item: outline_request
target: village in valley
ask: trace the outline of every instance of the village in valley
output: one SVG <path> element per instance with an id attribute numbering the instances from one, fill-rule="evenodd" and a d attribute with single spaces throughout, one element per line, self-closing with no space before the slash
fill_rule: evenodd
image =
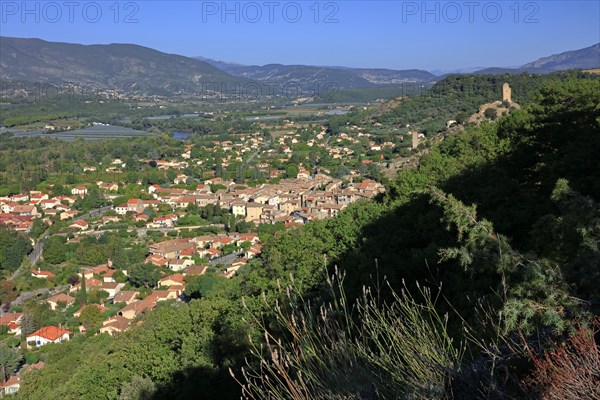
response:
<path id="1" fill-rule="evenodd" d="M 342 133 L 331 140 L 324 130 L 310 135 L 292 132 L 269 139 L 260 133 L 232 136 L 232 140 L 210 141 L 209 145 L 184 144 L 181 154 L 170 158 L 134 160 L 141 165 L 148 166 L 169 180 L 162 183 L 126 182 L 127 162 L 117 158 L 82 166 L 77 184 L 49 186 L 46 191 L 34 190 L 0 197 L 0 224 L 23 233 L 37 232 L 39 238 L 32 241 L 33 250 L 12 278 L 20 287 L 20 294 L 0 318 L 0 322 L 9 336 L 24 337 L 28 349 L 69 340 L 75 335 L 120 334 L 133 325 L 142 323 L 142 315 L 162 301 L 187 301 L 199 294 L 185 288 L 193 280 L 210 275 L 210 279 L 227 279 L 252 266 L 252 260 L 260 256 L 262 246 L 277 232 L 335 216 L 352 203 L 374 198 L 386 191 L 381 183 L 369 177 L 367 171 L 384 158 L 383 153 L 397 146 L 391 142 L 374 142 L 370 135 L 355 127 L 359 136 Z M 138 272 L 133 272 L 126 262 L 108 257 L 101 263 L 90 265 L 91 260 L 101 260 L 86 253 L 92 245 L 106 241 L 108 236 L 118 237 L 119 245 L 136 249 Z M 32 331 L 26 327 L 34 325 L 23 312 L 26 301 L 36 303 L 46 314 L 45 321 L 55 321 Z M 298 147 L 319 149 L 318 157 L 331 159 L 344 169 L 333 171 L 317 159 L 305 164 L 298 155 Z M 235 165 L 237 176 L 226 173 L 231 164 Z M 115 178 L 110 181 L 96 179 L 101 176 Z M 244 175 L 244 168 L 252 171 Z"/>

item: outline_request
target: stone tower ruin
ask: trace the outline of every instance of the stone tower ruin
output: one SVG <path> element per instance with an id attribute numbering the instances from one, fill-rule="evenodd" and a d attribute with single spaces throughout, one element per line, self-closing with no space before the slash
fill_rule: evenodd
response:
<path id="1" fill-rule="evenodd" d="M 504 83 L 502 87 L 502 100 L 507 102 L 510 103 L 512 102 L 511 97 L 511 89 L 508 83 Z"/>
<path id="2" fill-rule="evenodd" d="M 414 131 L 412 132 L 411 133 L 411 145 L 412 149 L 416 149 L 419 145 L 420 141 L 418 136 L 418 132 Z"/>

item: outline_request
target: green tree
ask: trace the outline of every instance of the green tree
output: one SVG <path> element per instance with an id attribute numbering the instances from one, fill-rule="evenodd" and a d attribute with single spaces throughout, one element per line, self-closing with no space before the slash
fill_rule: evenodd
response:
<path id="1" fill-rule="evenodd" d="M 84 307 L 79 318 L 81 324 L 86 328 L 86 331 L 92 334 L 97 333 L 99 329 L 102 325 L 104 318 L 99 309 L 93 305 Z"/>
<path id="2" fill-rule="evenodd" d="M 503 293 L 502 328 L 508 333 L 519 329 L 531 333 L 537 326 L 551 326 L 559 330 L 565 330 L 565 312 L 574 317 L 582 314 L 578 304 L 569 294 L 568 288 L 557 265 L 546 260 L 523 256 L 509 245 L 508 238 L 495 232 L 490 222 L 484 219 L 478 220 L 475 206 L 467 206 L 453 197 L 433 187 L 431 191 L 432 201 L 443 207 L 446 221 L 457 228 L 459 246 L 440 250 L 441 261 L 456 260 L 466 269 L 470 269 L 474 275 L 482 275 L 497 274 L 497 293 Z"/>
<path id="3" fill-rule="evenodd" d="M 81 285 L 80 290 L 78 294 L 79 302 L 82 306 L 83 305 L 87 304 L 87 291 L 85 274 L 82 270 L 81 279 Z"/>
<path id="4" fill-rule="evenodd" d="M 130 381 L 122 383 L 120 394 L 118 400 L 151 400 L 155 398 L 156 391 L 156 387 L 154 383 L 150 379 L 141 377 L 139 375 L 135 375 Z"/>
<path id="5" fill-rule="evenodd" d="M 9 304 L 16 299 L 17 295 L 16 288 L 13 282 L 9 280 L 4 280 L 0 282 L 0 302 L 2 305 Z"/>
<path id="6" fill-rule="evenodd" d="M 488 107 L 484 112 L 484 116 L 489 119 L 492 120 L 496 120 L 497 116 L 496 109 L 491 107 Z"/>
<path id="7" fill-rule="evenodd" d="M 36 330 L 36 323 L 34 318 L 32 314 L 28 313 L 24 313 L 22 317 L 21 324 L 21 340 L 25 340 L 27 336 L 28 335 L 32 333 Z"/>
<path id="8" fill-rule="evenodd" d="M 286 170 L 286 177 L 289 178 L 293 178 L 291 179 L 297 178 L 298 172 L 299 174 L 299 169 L 297 165 L 292 163 L 291 163 L 287 165 Z"/>
<path id="9" fill-rule="evenodd" d="M 224 279 L 213 274 L 204 274 L 206 275 L 196 276 L 192 277 L 186 280 L 186 288 L 184 292 L 189 298 L 194 299 L 198 299 L 207 295 L 213 288 L 224 280 Z"/>
<path id="10" fill-rule="evenodd" d="M 4 346 L 0 346 L 0 381 L 5 382 L 8 377 L 14 374 L 16 368 L 19 364 L 23 358 L 21 354 L 18 350 L 14 349 L 9 349 Z"/>
<path id="11" fill-rule="evenodd" d="M 51 311 L 50 305 L 44 302 L 40 303 L 34 300 L 28 300 L 25 304 L 23 313 L 30 315 L 34 322 L 33 326 L 34 330 L 40 328 L 44 326 L 51 325 L 56 314 L 52 309 Z"/>
<path id="12" fill-rule="evenodd" d="M 45 261 L 51 264 L 59 264 L 66 261 L 67 246 L 66 245 L 66 237 L 62 236 L 54 235 L 49 238 L 45 244 L 44 249 L 43 256 Z"/>
<path id="13" fill-rule="evenodd" d="M 20 234 L 5 227 L 0 227 L 0 269 L 4 269 L 10 271 L 15 271 L 20 265 L 23 259 L 32 249 L 32 245 L 29 239 L 24 235 Z"/>
<path id="14" fill-rule="evenodd" d="M 157 283 L 161 276 L 160 269 L 156 266 L 152 264 L 134 264 L 129 268 L 128 273 L 129 280 L 133 286 L 140 288 L 140 287 L 151 288 L 155 287 Z"/>

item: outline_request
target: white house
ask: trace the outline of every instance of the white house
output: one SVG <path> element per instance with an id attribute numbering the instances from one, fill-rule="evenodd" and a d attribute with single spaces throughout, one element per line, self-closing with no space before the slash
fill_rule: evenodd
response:
<path id="1" fill-rule="evenodd" d="M 68 341 L 72 332 L 65 330 L 55 326 L 48 326 L 40 329 L 27 336 L 27 347 L 30 348 L 34 345 L 40 347 L 49 343 L 60 343 L 64 341 Z M 33 345 L 30 345 L 31 342 Z"/>
<path id="2" fill-rule="evenodd" d="M 115 208 L 116 213 L 119 215 L 125 215 L 128 211 L 128 206 L 125 202 L 124 204 L 117 205 Z"/>
<path id="3" fill-rule="evenodd" d="M 13 394 L 17 393 L 20 388 L 20 377 L 15 375 L 9 377 L 9 379 L 5 382 L 0 383 L 0 397 L 3 397 L 4 395 Z"/>
<path id="4" fill-rule="evenodd" d="M 87 187 L 81 185 L 76 187 L 71 190 L 71 194 L 74 195 L 78 195 L 82 197 L 83 197 L 88 194 L 86 193 L 88 192 Z"/>

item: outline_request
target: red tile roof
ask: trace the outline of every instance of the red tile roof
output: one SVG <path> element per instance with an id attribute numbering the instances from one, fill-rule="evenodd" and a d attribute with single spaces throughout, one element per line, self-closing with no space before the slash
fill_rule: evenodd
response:
<path id="1" fill-rule="evenodd" d="M 34 275 L 38 276 L 53 277 L 56 275 L 52 273 L 52 272 L 40 270 L 31 270 L 31 273 Z"/>
<path id="2" fill-rule="evenodd" d="M 0 325 L 8 325 L 12 322 L 16 322 L 21 318 L 23 314 L 21 313 L 7 313 L 1 316 L 0 317 Z"/>
<path id="3" fill-rule="evenodd" d="M 63 293 L 60 293 L 47 299 L 47 302 L 55 302 L 53 303 L 63 302 L 69 304 L 75 301 L 75 298 L 71 296 L 67 295 Z"/>
<path id="4" fill-rule="evenodd" d="M 65 334 L 72 334 L 72 332 L 65 330 L 55 326 L 48 326 L 40 329 L 27 336 L 28 338 L 36 336 L 42 337 L 48 340 L 53 341 L 61 337 Z"/>

